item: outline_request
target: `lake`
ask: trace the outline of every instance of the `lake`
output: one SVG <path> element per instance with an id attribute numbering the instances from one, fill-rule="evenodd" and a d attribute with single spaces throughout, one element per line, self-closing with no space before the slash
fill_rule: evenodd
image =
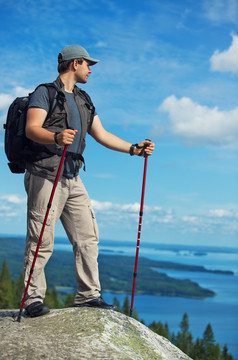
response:
<path id="1" fill-rule="evenodd" d="M 171 261 L 183 264 L 196 265 L 201 265 L 211 270 L 230 270 L 234 272 L 234 276 L 210 273 L 163 270 L 169 276 L 180 279 L 189 279 L 198 283 L 201 286 L 213 290 L 217 295 L 214 297 L 201 300 L 176 297 L 170 297 L 143 295 L 135 295 L 134 302 L 134 306 L 139 314 L 139 318 L 144 320 L 147 326 L 154 320 L 168 323 L 170 331 L 177 333 L 179 329 L 179 325 L 185 312 L 187 312 L 189 319 L 190 331 L 192 332 L 194 339 L 201 338 L 208 323 L 212 324 L 215 340 L 222 346 L 227 343 L 229 351 L 233 355 L 235 360 L 238 360 L 238 249 L 222 248 L 211 248 L 176 245 L 149 244 L 141 242 L 140 247 L 139 258 L 144 257 L 160 261 Z M 101 254 L 117 254 L 135 256 L 136 244 L 102 240 L 99 247 Z M 67 250 L 71 251 L 71 245 L 67 243 L 67 240 L 55 238 L 55 250 Z M 116 295 L 122 305 L 125 295 L 121 294 L 104 293 L 103 296 L 106 301 L 112 302 Z M 140 264 L 138 261 L 138 267 L 137 276 L 140 276 Z"/>

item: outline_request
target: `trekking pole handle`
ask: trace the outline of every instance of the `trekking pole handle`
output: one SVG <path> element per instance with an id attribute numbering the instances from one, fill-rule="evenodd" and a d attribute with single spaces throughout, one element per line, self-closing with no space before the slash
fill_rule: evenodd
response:
<path id="1" fill-rule="evenodd" d="M 146 154 L 144 150 L 148 147 L 149 144 L 145 144 L 142 146 L 138 146 L 136 143 L 136 147 L 139 148 L 141 148 L 142 149 L 140 153 L 139 152 L 139 156 L 142 156 L 146 158 L 147 156 L 148 158 L 148 154 Z M 150 141 L 151 143 L 151 140 L 149 139 L 145 139 L 145 141 Z"/>
<path id="2" fill-rule="evenodd" d="M 149 145 L 147 144 L 145 144 L 144 147 L 145 148 Z M 148 154 L 144 153 L 146 154 L 143 156 L 148 157 Z M 151 141 L 150 139 L 146 139 L 144 140 Z"/>

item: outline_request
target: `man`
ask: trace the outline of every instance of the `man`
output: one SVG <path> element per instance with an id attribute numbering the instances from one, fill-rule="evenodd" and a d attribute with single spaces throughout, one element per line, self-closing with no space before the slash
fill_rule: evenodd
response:
<path id="1" fill-rule="evenodd" d="M 83 161 L 82 153 L 85 147 L 85 138 L 87 132 L 99 143 L 110 149 L 135 155 L 151 155 L 154 149 L 154 144 L 147 140 L 134 145 L 115 136 L 104 129 L 89 96 L 75 85 L 77 83 L 86 84 L 91 71 L 90 67 L 99 61 L 91 58 L 85 49 L 77 45 L 65 46 L 58 56 L 58 69 L 59 75 L 54 83 L 57 88 L 57 100 L 52 113 L 48 116 L 50 105 L 48 89 L 44 86 L 39 87 L 31 98 L 27 115 L 26 134 L 32 142 L 34 151 L 39 154 L 43 149 L 48 155 L 27 164 L 27 171 L 25 175 L 25 187 L 28 195 L 27 230 L 26 246 L 24 261 L 24 280 L 26 286 L 48 203 L 59 162 L 59 153 L 66 144 L 68 146 L 62 174 L 58 182 L 31 280 L 25 302 L 26 314 L 33 316 L 40 316 L 50 312 L 49 308 L 43 303 L 45 297 L 46 287 L 44 268 L 53 251 L 54 229 L 56 222 L 60 219 L 73 247 L 75 262 L 76 279 L 78 286 L 74 301 L 74 306 L 91 306 L 111 309 L 113 306 L 105 303 L 100 294 L 101 289 L 99 280 L 97 259 L 98 255 L 98 229 L 94 213 L 88 195 L 78 174 Z"/>

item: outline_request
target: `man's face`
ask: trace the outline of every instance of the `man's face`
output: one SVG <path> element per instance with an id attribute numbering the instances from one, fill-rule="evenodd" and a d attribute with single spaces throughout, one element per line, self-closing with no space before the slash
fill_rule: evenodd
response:
<path id="1" fill-rule="evenodd" d="M 90 68 L 89 62 L 86 60 L 84 58 L 82 64 L 77 63 L 75 74 L 76 78 L 76 82 L 81 83 L 87 83 L 88 78 L 90 73 L 92 72 Z"/>

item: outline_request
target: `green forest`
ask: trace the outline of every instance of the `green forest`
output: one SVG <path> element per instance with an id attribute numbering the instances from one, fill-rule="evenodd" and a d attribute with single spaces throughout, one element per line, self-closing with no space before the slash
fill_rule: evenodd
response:
<path id="1" fill-rule="evenodd" d="M 195 360 L 233 360 L 233 356 L 229 353 L 226 345 L 221 349 L 220 345 L 215 340 L 211 324 L 208 324 L 205 329 L 202 338 L 193 339 L 193 336 L 189 328 L 189 321 L 188 314 L 185 313 L 179 325 L 179 330 L 176 334 L 170 332 L 169 327 L 167 323 L 163 324 L 159 321 L 158 322 L 154 321 L 148 326 L 154 332 L 168 339 L 185 353 Z M 4 258 L 2 265 L 0 276 L 0 309 L 18 309 L 21 305 L 21 299 L 23 288 L 23 278 L 22 273 L 15 281 L 11 276 L 6 260 Z M 67 295 L 57 292 L 55 288 L 47 290 L 45 302 L 51 309 L 63 308 L 72 306 L 73 302 L 73 292 Z M 119 311 L 129 316 L 130 309 L 129 299 L 127 295 L 122 306 L 116 297 L 114 299 L 114 304 Z M 144 323 L 143 319 L 140 319 L 136 310 L 134 308 L 132 316 L 140 322 Z"/>
<path id="2" fill-rule="evenodd" d="M 202 288 L 199 284 L 190 280 L 181 280 L 170 277 L 164 273 L 165 269 L 188 271 L 211 272 L 202 266 L 183 265 L 171 262 L 157 261 L 141 257 L 139 261 L 137 282 L 136 287 L 136 293 L 141 294 L 171 296 L 202 299 L 205 298 L 215 296 L 215 293 L 209 289 Z M 130 294 L 134 268 L 134 257 L 120 255 L 106 254 L 100 254 L 98 259 L 100 272 L 100 280 L 103 291 L 108 292 Z M 45 269 L 49 287 L 54 287 L 58 288 L 67 287 L 74 289 L 78 288 L 75 280 L 73 252 L 64 251 L 54 251 Z M 24 238 L 2 238 L 0 240 L 0 267 L 4 258 L 6 257 L 12 278 L 16 280 L 22 271 L 24 251 Z M 228 276 L 233 276 L 232 272 L 222 271 Z M 217 272 L 217 269 L 212 272 Z"/>

